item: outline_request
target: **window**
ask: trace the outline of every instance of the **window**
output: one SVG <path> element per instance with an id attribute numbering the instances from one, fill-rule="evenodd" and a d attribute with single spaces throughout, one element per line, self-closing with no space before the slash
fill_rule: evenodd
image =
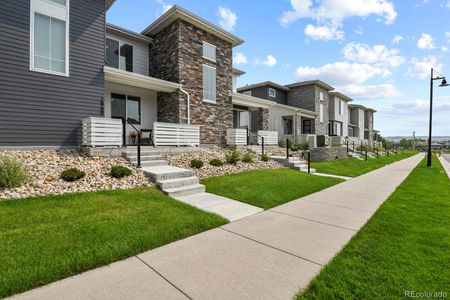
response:
<path id="1" fill-rule="evenodd" d="M 323 106 L 324 108 L 323 104 L 320 104 L 319 106 L 320 122 L 321 123 L 325 122 L 324 121 L 324 115 Z"/>
<path id="2" fill-rule="evenodd" d="M 275 98 L 276 96 L 276 90 L 272 88 L 269 88 L 269 97 L 271 97 Z"/>
<path id="3" fill-rule="evenodd" d="M 320 101 L 324 101 L 324 96 L 323 92 L 319 92 L 319 99 Z"/>
<path id="4" fill-rule="evenodd" d="M 289 117 L 282 117 L 283 121 L 283 132 L 285 135 L 289 135 L 293 134 L 293 117 L 291 116 L 287 116 Z"/>
<path id="5" fill-rule="evenodd" d="M 312 127 L 312 123 L 310 119 L 306 119 L 308 120 L 303 120 L 302 123 L 302 134 L 312 134 L 313 132 Z"/>
<path id="6" fill-rule="evenodd" d="M 344 115 L 344 101 L 340 100 L 339 101 L 339 115 Z"/>
<path id="7" fill-rule="evenodd" d="M 249 128 L 249 120 L 250 116 L 249 111 L 246 111 L 234 109 L 233 112 L 233 128 Z"/>
<path id="8" fill-rule="evenodd" d="M 133 96 L 129 95 L 117 94 L 113 93 L 111 96 L 111 118 L 125 119 L 126 118 L 133 124 L 141 124 L 140 97 Z"/>
<path id="9" fill-rule="evenodd" d="M 65 76 L 69 76 L 69 0 L 31 0 L 30 29 L 30 70 Z"/>
<path id="10" fill-rule="evenodd" d="M 208 65 L 203 65 L 203 100 L 206 101 L 212 102 L 216 103 L 216 70 L 214 67 L 206 66 Z"/>
<path id="11" fill-rule="evenodd" d="M 111 67 L 131 72 L 133 72 L 133 46 L 108 38 L 106 40 L 106 55 L 107 65 Z"/>
<path id="12" fill-rule="evenodd" d="M 243 94 L 251 96 L 252 95 L 252 91 L 245 91 Z"/>
<path id="13" fill-rule="evenodd" d="M 203 42 L 203 57 L 209 60 L 216 62 L 216 46 L 213 45 L 206 42 Z"/>

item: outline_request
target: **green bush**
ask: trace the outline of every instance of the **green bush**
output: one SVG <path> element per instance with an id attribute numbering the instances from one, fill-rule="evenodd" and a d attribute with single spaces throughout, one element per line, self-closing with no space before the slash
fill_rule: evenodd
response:
<path id="1" fill-rule="evenodd" d="M 300 145 L 293 143 L 291 143 L 290 146 L 290 150 L 294 152 L 295 152 L 301 149 L 300 146 Z"/>
<path id="2" fill-rule="evenodd" d="M 198 169 L 202 168 L 204 164 L 203 161 L 197 159 L 193 159 L 192 161 L 191 159 L 190 165 L 192 168 L 196 168 Z"/>
<path id="3" fill-rule="evenodd" d="M 209 163 L 210 165 L 218 167 L 223 166 L 223 161 L 219 159 L 212 159 Z"/>
<path id="4" fill-rule="evenodd" d="M 231 151 L 229 151 L 226 155 L 226 162 L 230 164 L 235 164 L 240 161 L 240 155 L 239 151 L 235 150 Z"/>
<path id="5" fill-rule="evenodd" d="M 67 182 L 73 182 L 84 177 L 85 177 L 86 173 L 85 172 L 80 170 L 77 168 L 71 168 L 62 172 L 60 176 L 61 178 L 62 179 Z"/>
<path id="6" fill-rule="evenodd" d="M 124 177 L 129 176 L 132 174 L 132 170 L 124 166 L 118 165 L 111 167 L 111 173 L 110 173 L 112 177 L 117 178 L 119 179 Z"/>
<path id="7" fill-rule="evenodd" d="M 8 156 L 0 157 L 0 188 L 12 188 L 19 187 L 23 185 L 30 180 L 30 176 L 27 171 L 24 162 L 17 158 Z"/>
<path id="8" fill-rule="evenodd" d="M 300 149 L 304 151 L 309 150 L 309 142 L 307 141 L 305 141 L 301 143 L 299 147 Z"/>
<path id="9" fill-rule="evenodd" d="M 262 154 L 261 157 L 261 161 L 267 162 L 268 160 L 269 162 L 269 156 L 266 154 Z"/>
<path id="10" fill-rule="evenodd" d="M 278 139 L 278 146 L 281 148 L 286 148 L 286 143 L 284 139 L 280 139 L 279 141 Z"/>
<path id="11" fill-rule="evenodd" d="M 248 152 L 244 154 L 242 158 L 242 161 L 246 163 L 252 163 L 253 161 L 253 157 L 251 153 L 249 152 Z"/>

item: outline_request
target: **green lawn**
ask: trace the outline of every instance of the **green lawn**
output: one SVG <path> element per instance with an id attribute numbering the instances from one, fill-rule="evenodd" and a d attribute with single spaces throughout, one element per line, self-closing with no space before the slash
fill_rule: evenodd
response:
<path id="1" fill-rule="evenodd" d="M 368 158 L 368 161 L 363 160 L 359 160 L 355 158 L 350 158 L 339 160 L 324 162 L 312 162 L 311 167 L 316 169 L 317 172 L 331 174 L 346 176 L 351 177 L 355 177 L 379 168 L 383 167 L 388 164 L 398 161 L 416 154 L 411 151 L 406 151 L 403 153 L 399 152 L 398 154 L 391 154 L 388 156 L 381 156 L 378 158 Z"/>
<path id="2" fill-rule="evenodd" d="M 106 191 L 0 202 L 0 298 L 17 293 L 100 266 L 135 255 L 142 252 L 227 223 L 225 219 L 213 214 L 207 213 L 172 199 L 155 188 L 144 188 L 122 191 Z"/>
<path id="3" fill-rule="evenodd" d="M 203 180 L 202 183 L 206 185 L 207 192 L 219 195 L 251 204 L 266 209 L 268 209 L 321 190 L 343 181 L 335 178 L 316 176 L 285 168 L 281 169 L 263 170 L 246 172 L 223 176 L 213 177 Z"/>
<path id="4" fill-rule="evenodd" d="M 425 159 L 419 165 L 388 199 L 365 226 L 349 243 L 322 271 L 298 299 L 404 299 L 406 291 L 450 292 L 450 182 L 435 157 L 432 168 L 427 168 Z"/>

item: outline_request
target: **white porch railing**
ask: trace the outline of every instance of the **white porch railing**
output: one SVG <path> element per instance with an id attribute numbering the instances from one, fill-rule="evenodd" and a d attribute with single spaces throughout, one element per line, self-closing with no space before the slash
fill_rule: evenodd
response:
<path id="1" fill-rule="evenodd" d="M 263 137 L 264 137 L 264 141 L 265 145 L 278 145 L 278 132 L 276 131 L 264 131 L 260 130 L 256 133 L 259 135 L 258 138 L 258 144 L 261 144 L 262 139 L 260 138 Z"/>
<path id="2" fill-rule="evenodd" d="M 341 146 L 345 146 L 346 144 L 346 142 L 345 137 L 341 136 L 331 136 L 331 146 L 339 147 Z"/>
<path id="3" fill-rule="evenodd" d="M 187 125 L 183 124 L 171 123 L 153 122 L 153 138 L 155 146 L 200 146 L 200 131 L 199 126 L 193 125 Z"/>
<path id="4" fill-rule="evenodd" d="M 298 136 L 298 143 L 301 144 L 305 142 L 308 142 L 309 146 L 310 151 L 311 150 L 315 148 L 317 148 L 317 136 L 313 134 L 301 134 L 299 135 Z"/>
<path id="5" fill-rule="evenodd" d="M 247 145 L 247 130 L 245 129 L 227 129 L 227 138 L 226 136 L 227 145 L 239 146 L 243 146 Z"/>
<path id="6" fill-rule="evenodd" d="M 104 146 L 122 146 L 123 141 L 122 137 L 123 131 L 122 120 L 118 119 L 114 119 L 99 117 L 89 117 L 82 120 L 82 145 L 91 147 Z"/>

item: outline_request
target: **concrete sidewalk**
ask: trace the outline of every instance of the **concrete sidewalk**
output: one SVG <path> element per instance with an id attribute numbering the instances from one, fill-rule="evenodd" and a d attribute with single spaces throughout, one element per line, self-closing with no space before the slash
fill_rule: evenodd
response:
<path id="1" fill-rule="evenodd" d="M 450 179 L 450 154 L 443 154 L 440 156 L 438 156 L 438 158 L 445 171 L 446 172 L 449 179 Z"/>
<path id="2" fill-rule="evenodd" d="M 351 238 L 366 222 L 425 155 L 419 154 L 412 157 L 339 184 L 322 191 L 209 231 L 170 244 L 113 264 L 97 269 L 18 295 L 14 299 L 233 299 L 290 299 L 314 277 L 320 270 Z"/>

